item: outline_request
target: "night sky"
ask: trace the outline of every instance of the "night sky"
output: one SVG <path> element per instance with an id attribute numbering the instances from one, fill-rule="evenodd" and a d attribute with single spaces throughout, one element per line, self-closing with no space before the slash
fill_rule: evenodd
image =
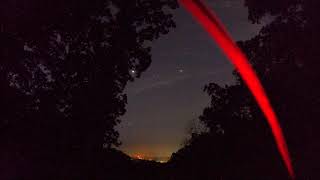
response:
<path id="1" fill-rule="evenodd" d="M 196 119 L 202 112 L 203 108 L 207 106 L 210 99 L 203 91 L 204 85 L 210 82 L 215 82 L 221 84 L 229 84 L 233 82 L 233 78 L 231 73 L 233 68 L 229 62 L 219 50 L 216 45 L 194 20 L 184 9 L 180 8 L 173 12 L 177 27 L 167 35 L 152 43 L 152 49 L 153 62 L 146 72 L 142 74 L 142 77 L 133 82 L 128 84 L 126 91 L 128 98 L 127 112 L 122 118 L 122 122 L 119 126 L 121 145 L 120 149 L 131 155 L 140 154 L 144 156 L 159 157 L 167 157 L 180 148 L 184 140 L 187 136 L 192 119 Z M 247 11 L 242 0 L 209 0 L 208 3 L 225 25 L 232 36 L 236 40 L 243 40 L 248 39 L 256 34 L 261 26 L 250 24 L 247 19 Z"/>

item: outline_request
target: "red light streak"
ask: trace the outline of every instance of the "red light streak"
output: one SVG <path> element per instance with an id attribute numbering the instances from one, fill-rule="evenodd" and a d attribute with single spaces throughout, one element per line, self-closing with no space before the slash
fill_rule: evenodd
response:
<path id="1" fill-rule="evenodd" d="M 246 57 L 239 48 L 233 41 L 223 26 L 213 12 L 200 0 L 179 0 L 182 5 L 189 11 L 202 26 L 217 43 L 220 47 L 224 53 L 233 64 L 239 73 L 251 92 L 255 98 L 260 108 L 264 114 L 267 120 L 270 127 L 276 143 L 279 152 L 284 162 L 289 174 L 292 179 L 295 177 L 288 150 L 281 128 L 276 115 L 257 76 L 251 66 Z"/>

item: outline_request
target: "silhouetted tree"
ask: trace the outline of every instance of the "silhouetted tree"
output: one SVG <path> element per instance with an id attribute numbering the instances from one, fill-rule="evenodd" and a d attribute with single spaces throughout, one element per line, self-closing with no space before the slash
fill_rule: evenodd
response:
<path id="1" fill-rule="evenodd" d="M 132 0 L 128 1 L 118 0 L 51 0 L 47 1 L 37 0 L 1 0 L 0 5 L 0 100 L 0 130 L 1 158 L 0 173 L 1 179 L 34 179 L 38 178 L 49 179 L 100 179 L 98 171 L 104 171 L 98 166 L 101 159 L 104 147 L 109 148 L 118 144 L 118 132 L 113 128 L 120 122 L 119 117 L 125 113 L 126 96 L 123 92 L 126 83 L 139 76 L 151 63 L 150 47 L 146 42 L 156 40 L 160 35 L 168 33 L 169 29 L 175 26 L 169 11 L 177 7 L 177 2 L 173 0 L 156 1 L 150 0 Z"/>
<path id="2" fill-rule="evenodd" d="M 264 14 L 270 14 L 274 16 L 274 20 L 262 29 L 259 35 L 251 40 L 242 43 L 242 46 L 250 58 L 255 67 L 261 76 L 278 114 L 284 129 L 291 151 L 298 178 L 305 179 L 307 178 L 316 179 L 320 178 L 319 169 L 317 163 L 320 159 L 319 128 L 320 124 L 318 120 L 320 106 L 319 102 L 320 96 L 320 87 L 319 83 L 320 77 L 319 69 L 320 65 L 319 61 L 320 55 L 318 48 L 320 24 L 318 17 L 318 10 L 320 6 L 320 2 L 315 0 L 301 0 L 299 1 L 284 1 L 280 3 L 275 1 L 265 2 L 267 8 L 261 11 L 259 6 L 255 5 L 259 1 L 248 1 L 249 13 L 252 21 L 261 19 Z"/>
<path id="3" fill-rule="evenodd" d="M 316 0 L 272 0 L 268 1 L 254 0 L 246 0 L 245 4 L 249 10 L 249 19 L 254 23 L 260 22 L 262 18 L 269 16 L 271 22 L 266 24 L 256 36 L 247 41 L 239 42 L 240 47 L 244 50 L 261 80 L 281 122 L 289 147 L 298 179 L 319 179 L 319 167 L 317 163 L 320 159 L 319 127 L 320 91 L 319 83 L 320 78 L 319 65 L 320 52 L 318 49 L 320 22 L 318 18 L 320 2 Z M 206 86 L 205 90 L 211 97 L 211 105 L 204 110 L 200 119 L 210 129 L 209 133 L 191 140 L 191 145 L 186 147 L 174 156 L 182 161 L 190 156 L 197 157 L 189 163 L 199 162 L 200 166 L 195 167 L 201 170 L 206 169 L 207 164 L 211 161 L 212 171 L 211 177 L 223 177 L 223 179 L 287 179 L 286 170 L 276 149 L 272 135 L 264 117 L 238 74 L 235 72 L 237 83 L 233 85 L 223 87 L 213 83 Z M 201 160 L 197 160 L 204 156 L 208 157 Z M 195 149 L 201 150 L 196 152 Z"/>

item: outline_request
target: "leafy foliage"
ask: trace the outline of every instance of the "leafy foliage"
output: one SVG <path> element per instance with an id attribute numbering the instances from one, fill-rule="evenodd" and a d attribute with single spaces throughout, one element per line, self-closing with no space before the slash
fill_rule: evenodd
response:
<path id="1" fill-rule="evenodd" d="M 8 166 L 3 176 L 23 177 L 51 179 L 86 179 L 95 177 L 96 168 L 103 146 L 109 148 L 118 144 L 118 132 L 113 128 L 120 122 L 119 117 L 124 114 L 127 98 L 123 91 L 128 81 L 132 81 L 148 68 L 151 62 L 150 48 L 146 42 L 152 41 L 169 32 L 171 28 L 175 27 L 170 10 L 177 8 L 177 2 L 173 0 L 154 1 L 150 0 L 134 0 L 130 1 L 114 0 L 51 0 L 47 1 L 35 0 L 3 0 L 0 4 L 0 78 L 1 100 L 0 104 L 1 118 L 0 123 L 2 152 L 9 152 L 1 163 Z"/>
<path id="2" fill-rule="evenodd" d="M 237 42 L 246 54 L 257 72 L 278 115 L 286 137 L 293 160 L 298 179 L 318 179 L 320 175 L 318 163 L 320 159 L 319 152 L 320 148 L 319 141 L 319 123 L 318 119 L 320 106 L 319 101 L 320 97 L 319 72 L 319 56 L 318 43 L 320 39 L 319 33 L 320 24 L 318 18 L 319 1 L 313 0 L 288 0 L 274 1 L 246 0 L 245 4 L 249 10 L 249 18 L 253 23 L 260 22 L 263 17 L 271 15 L 273 20 L 264 26 L 258 35 L 247 41 Z M 207 176 L 228 179 L 287 179 L 285 168 L 276 149 L 270 130 L 263 116 L 239 75 L 234 72 L 237 81 L 234 85 L 222 87 L 214 83 L 208 84 L 204 89 L 211 97 L 211 105 L 204 109 L 200 119 L 211 131 L 191 140 L 191 144 L 180 150 L 173 158 L 173 164 L 190 160 L 189 164 L 197 164 L 193 176 L 201 176 L 201 170 L 206 169 L 209 163 L 212 167 L 212 172 Z M 181 164 L 176 167 L 190 168 L 190 166 Z"/>

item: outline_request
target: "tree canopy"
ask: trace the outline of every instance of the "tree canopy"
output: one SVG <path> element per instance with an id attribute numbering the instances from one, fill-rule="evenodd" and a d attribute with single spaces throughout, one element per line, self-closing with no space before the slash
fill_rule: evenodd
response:
<path id="1" fill-rule="evenodd" d="M 96 166 L 103 148 L 108 148 L 119 145 L 118 134 L 114 127 L 120 122 L 119 117 L 124 114 L 127 98 L 123 91 L 128 81 L 132 81 L 148 68 L 151 62 L 150 47 L 147 42 L 152 41 L 169 32 L 171 28 L 175 27 L 170 10 L 177 8 L 177 2 L 173 0 L 132 0 L 128 1 L 118 0 L 51 0 L 47 1 L 37 0 L 2 0 L 0 4 L 0 100 L 0 109 L 1 113 L 0 124 L 1 134 L 0 139 L 2 155 L 1 166 L 5 166 L 3 176 L 16 177 L 54 179 L 87 179 L 95 176 Z"/>
<path id="2" fill-rule="evenodd" d="M 248 19 L 254 23 L 261 23 L 264 17 L 269 19 L 258 34 L 249 40 L 237 42 L 246 54 L 261 80 L 280 120 L 286 137 L 296 173 L 298 179 L 319 179 L 319 167 L 316 163 L 320 160 L 319 127 L 319 108 L 320 91 L 319 56 L 318 43 L 320 39 L 319 32 L 320 25 L 317 12 L 320 5 L 318 0 L 272 0 L 268 1 L 254 0 L 246 0 L 245 4 L 248 8 L 249 14 Z M 288 179 L 285 168 L 276 149 L 271 132 L 264 117 L 239 75 L 234 72 L 237 83 L 225 87 L 214 83 L 207 84 L 203 90 L 211 96 L 211 105 L 205 109 L 199 119 L 209 128 L 210 132 L 195 136 L 190 140 L 189 144 L 172 157 L 173 163 L 185 162 L 189 159 L 194 165 L 176 165 L 180 167 L 191 166 L 199 171 L 194 176 L 200 176 L 201 172 L 213 177 L 221 177 L 225 179 Z M 211 171 L 205 166 L 212 166 Z"/>

